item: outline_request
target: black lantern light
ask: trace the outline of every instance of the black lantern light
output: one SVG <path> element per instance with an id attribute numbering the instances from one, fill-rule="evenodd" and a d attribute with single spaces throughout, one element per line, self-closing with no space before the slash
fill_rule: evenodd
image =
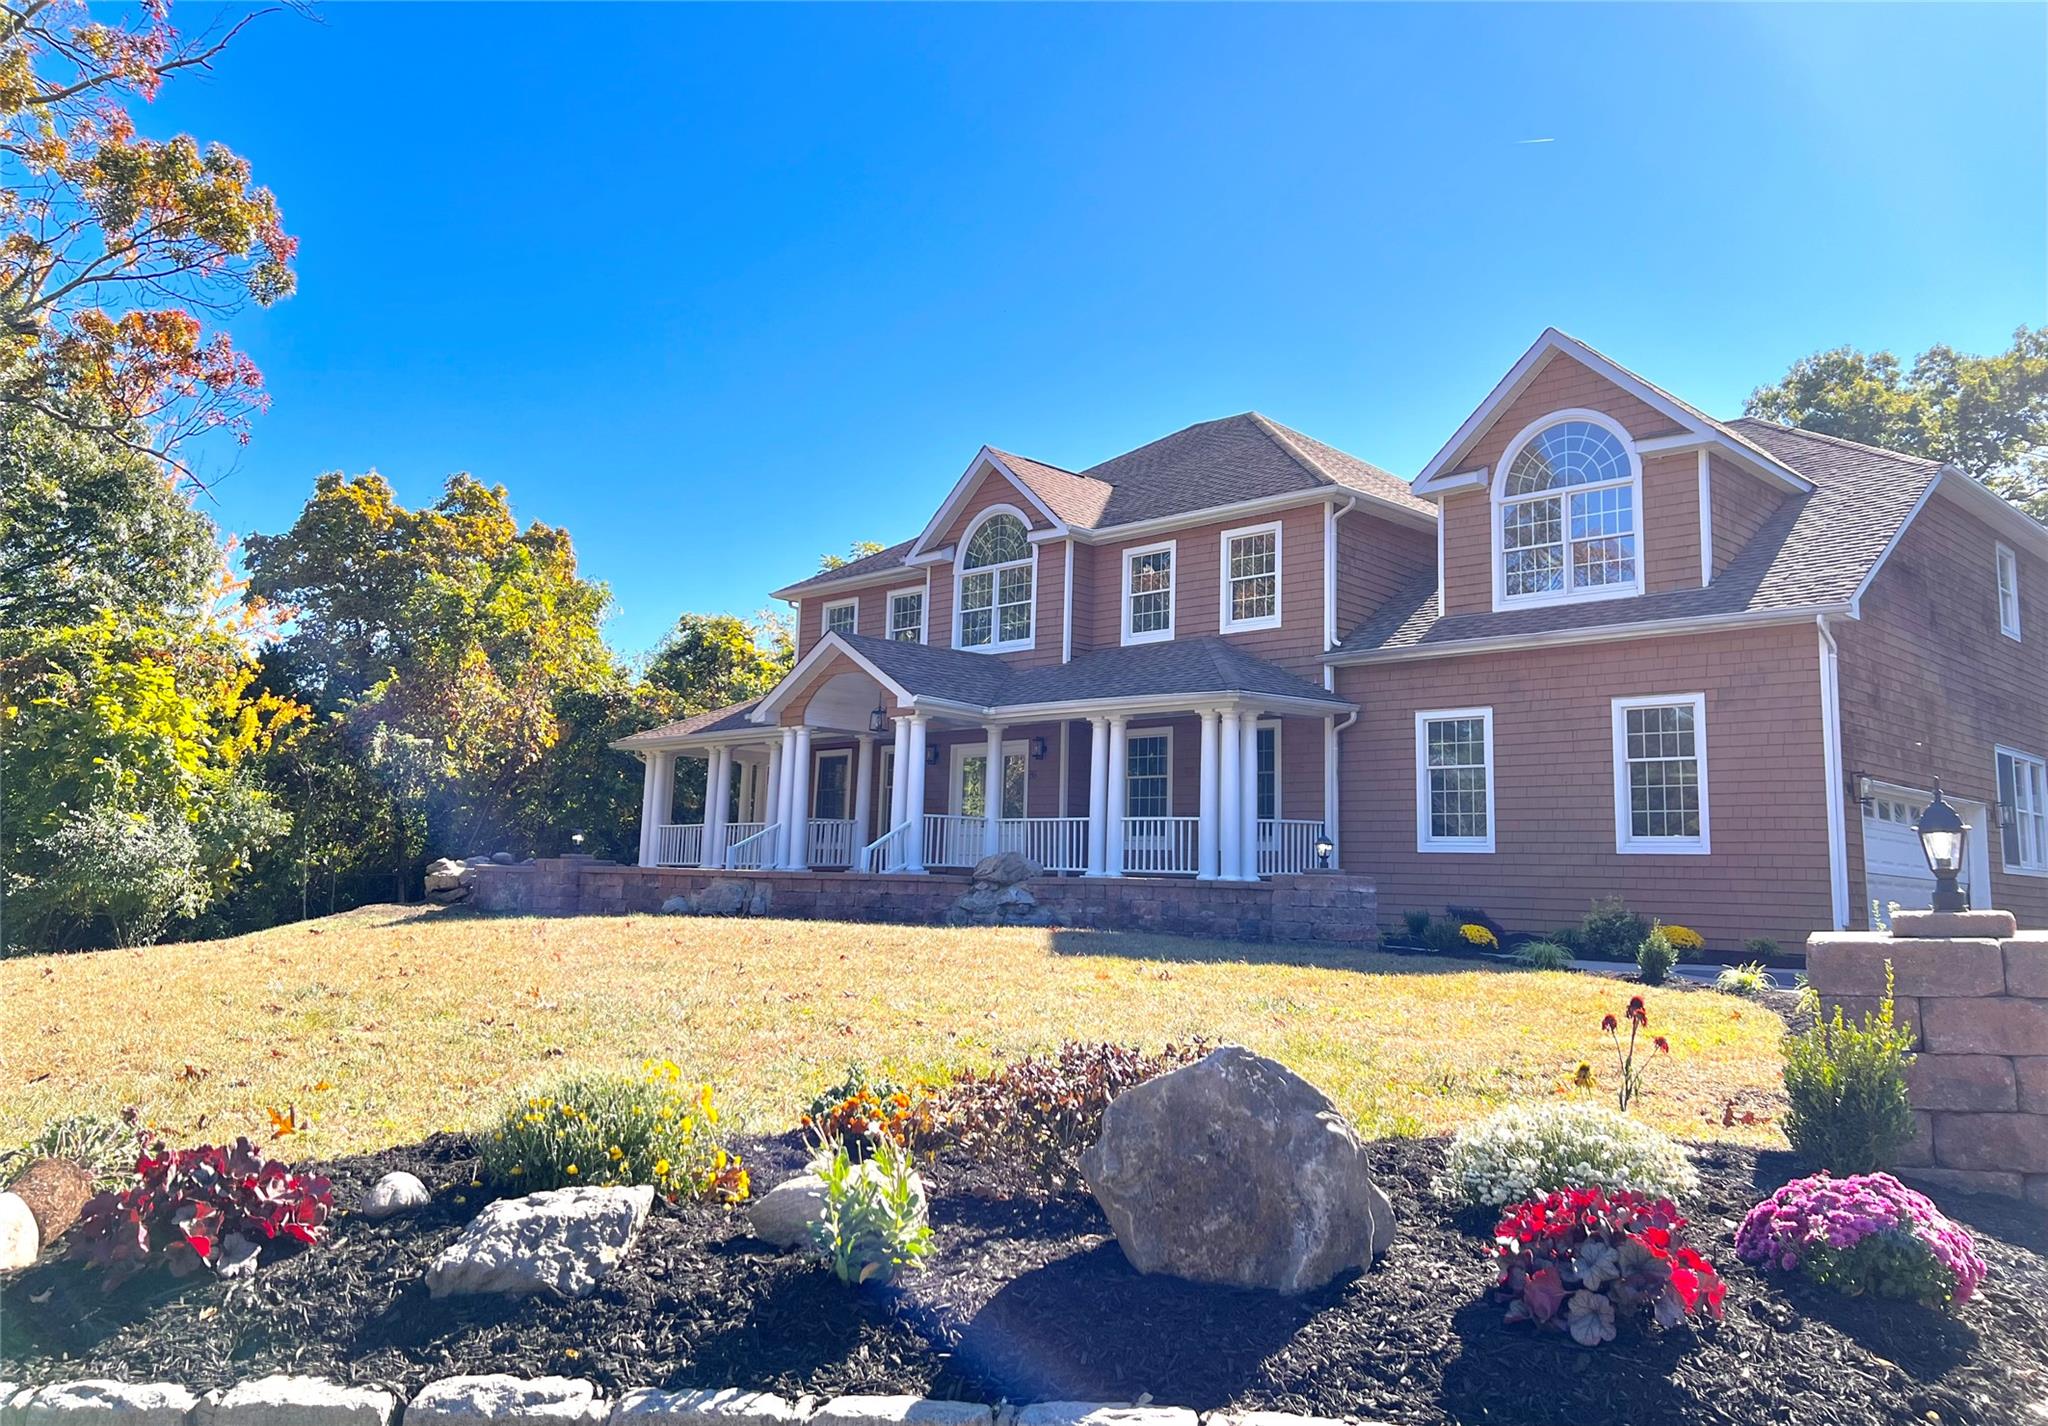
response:
<path id="1" fill-rule="evenodd" d="M 1046 758 L 1048 751 L 1048 742 L 1044 736 L 1035 736 L 1031 739 L 1030 746 L 1031 757 L 1035 761 L 1041 761 Z"/>
<path id="2" fill-rule="evenodd" d="M 1958 877 L 1963 867 L 1969 829 L 1954 809 L 1943 797 L 1937 779 L 1932 799 L 1915 825 L 1925 858 L 1936 882 L 1931 909 L 1938 912 L 1958 912 L 1968 910 L 1970 904 L 1958 885 Z"/>
<path id="3" fill-rule="evenodd" d="M 887 713 L 885 707 L 879 705 L 871 711 L 869 718 L 869 731 L 878 734 L 884 731 L 887 721 Z"/>
<path id="4" fill-rule="evenodd" d="M 1321 869 L 1328 870 L 1335 850 L 1334 842 L 1326 830 L 1320 830 L 1314 844 L 1314 851 Z"/>

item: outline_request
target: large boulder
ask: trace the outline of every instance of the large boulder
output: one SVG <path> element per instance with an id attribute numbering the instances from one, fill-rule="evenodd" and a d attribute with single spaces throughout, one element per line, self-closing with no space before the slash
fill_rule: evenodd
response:
<path id="1" fill-rule="evenodd" d="M 492 1203 L 427 1267 L 426 1280 L 432 1297 L 487 1293 L 524 1296 L 543 1292 L 569 1300 L 587 1295 L 621 1261 L 635 1240 L 652 1204 L 652 1186 L 574 1188 L 546 1191 Z"/>
<path id="2" fill-rule="evenodd" d="M 1016 851 L 1003 851 L 983 858 L 974 866 L 970 879 L 978 887 L 985 885 L 990 888 L 999 890 L 1045 874 L 1041 865 Z"/>
<path id="3" fill-rule="evenodd" d="M 1228 1044 L 1195 1063 L 1124 1091 L 1108 1105 L 1099 1139 L 1081 1158 L 1081 1172 L 1135 1268 L 1204 1282 L 1301 1292 L 1319 1288 L 1344 1272 L 1366 1266 L 1388 1248 L 1393 1232 L 1392 1204 L 1371 1180 L 1361 1140 L 1324 1094 L 1277 1062 Z"/>
<path id="4" fill-rule="evenodd" d="M 473 868 L 470 863 L 444 857 L 429 864 L 424 875 L 424 892 L 427 900 L 443 904 L 451 904 L 467 900 L 471 894 Z"/>

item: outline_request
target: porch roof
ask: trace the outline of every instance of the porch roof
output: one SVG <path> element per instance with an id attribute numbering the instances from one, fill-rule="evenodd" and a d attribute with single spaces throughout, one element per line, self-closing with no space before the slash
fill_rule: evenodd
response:
<path id="1" fill-rule="evenodd" d="M 627 750 L 664 746 L 679 738 L 736 732 L 756 727 L 747 717 L 763 700 L 754 698 L 697 714 L 627 736 L 612 743 L 612 748 Z"/>

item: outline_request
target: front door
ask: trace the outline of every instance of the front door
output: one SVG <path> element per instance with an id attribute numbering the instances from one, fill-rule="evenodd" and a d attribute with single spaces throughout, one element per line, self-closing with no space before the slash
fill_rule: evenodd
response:
<path id="1" fill-rule="evenodd" d="M 954 815 L 969 818 L 985 818 L 987 810 L 987 760 L 985 744 L 955 746 L 948 808 Z M 1026 814 L 1028 750 L 1022 741 L 1003 744 L 1001 802 L 999 814 L 1002 818 L 1023 818 Z"/>

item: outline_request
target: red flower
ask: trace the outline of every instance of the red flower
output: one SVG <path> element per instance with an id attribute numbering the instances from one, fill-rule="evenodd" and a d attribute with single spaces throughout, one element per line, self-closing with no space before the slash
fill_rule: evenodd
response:
<path id="1" fill-rule="evenodd" d="M 1653 1040 L 1654 1046 L 1659 1053 L 1669 1054 L 1670 1049 L 1668 1041 L 1665 1037 L 1659 1036 Z"/>
<path id="2" fill-rule="evenodd" d="M 1601 1029 L 1607 1032 L 1615 1032 L 1618 1028 L 1618 1021 L 1616 1016 L 1610 1013 L 1603 1017 Z"/>
<path id="3" fill-rule="evenodd" d="M 1647 1026 L 1647 1017 L 1644 999 L 1638 995 L 1630 998 L 1626 1008 L 1626 1014 L 1633 1023 L 1639 1026 Z"/>

